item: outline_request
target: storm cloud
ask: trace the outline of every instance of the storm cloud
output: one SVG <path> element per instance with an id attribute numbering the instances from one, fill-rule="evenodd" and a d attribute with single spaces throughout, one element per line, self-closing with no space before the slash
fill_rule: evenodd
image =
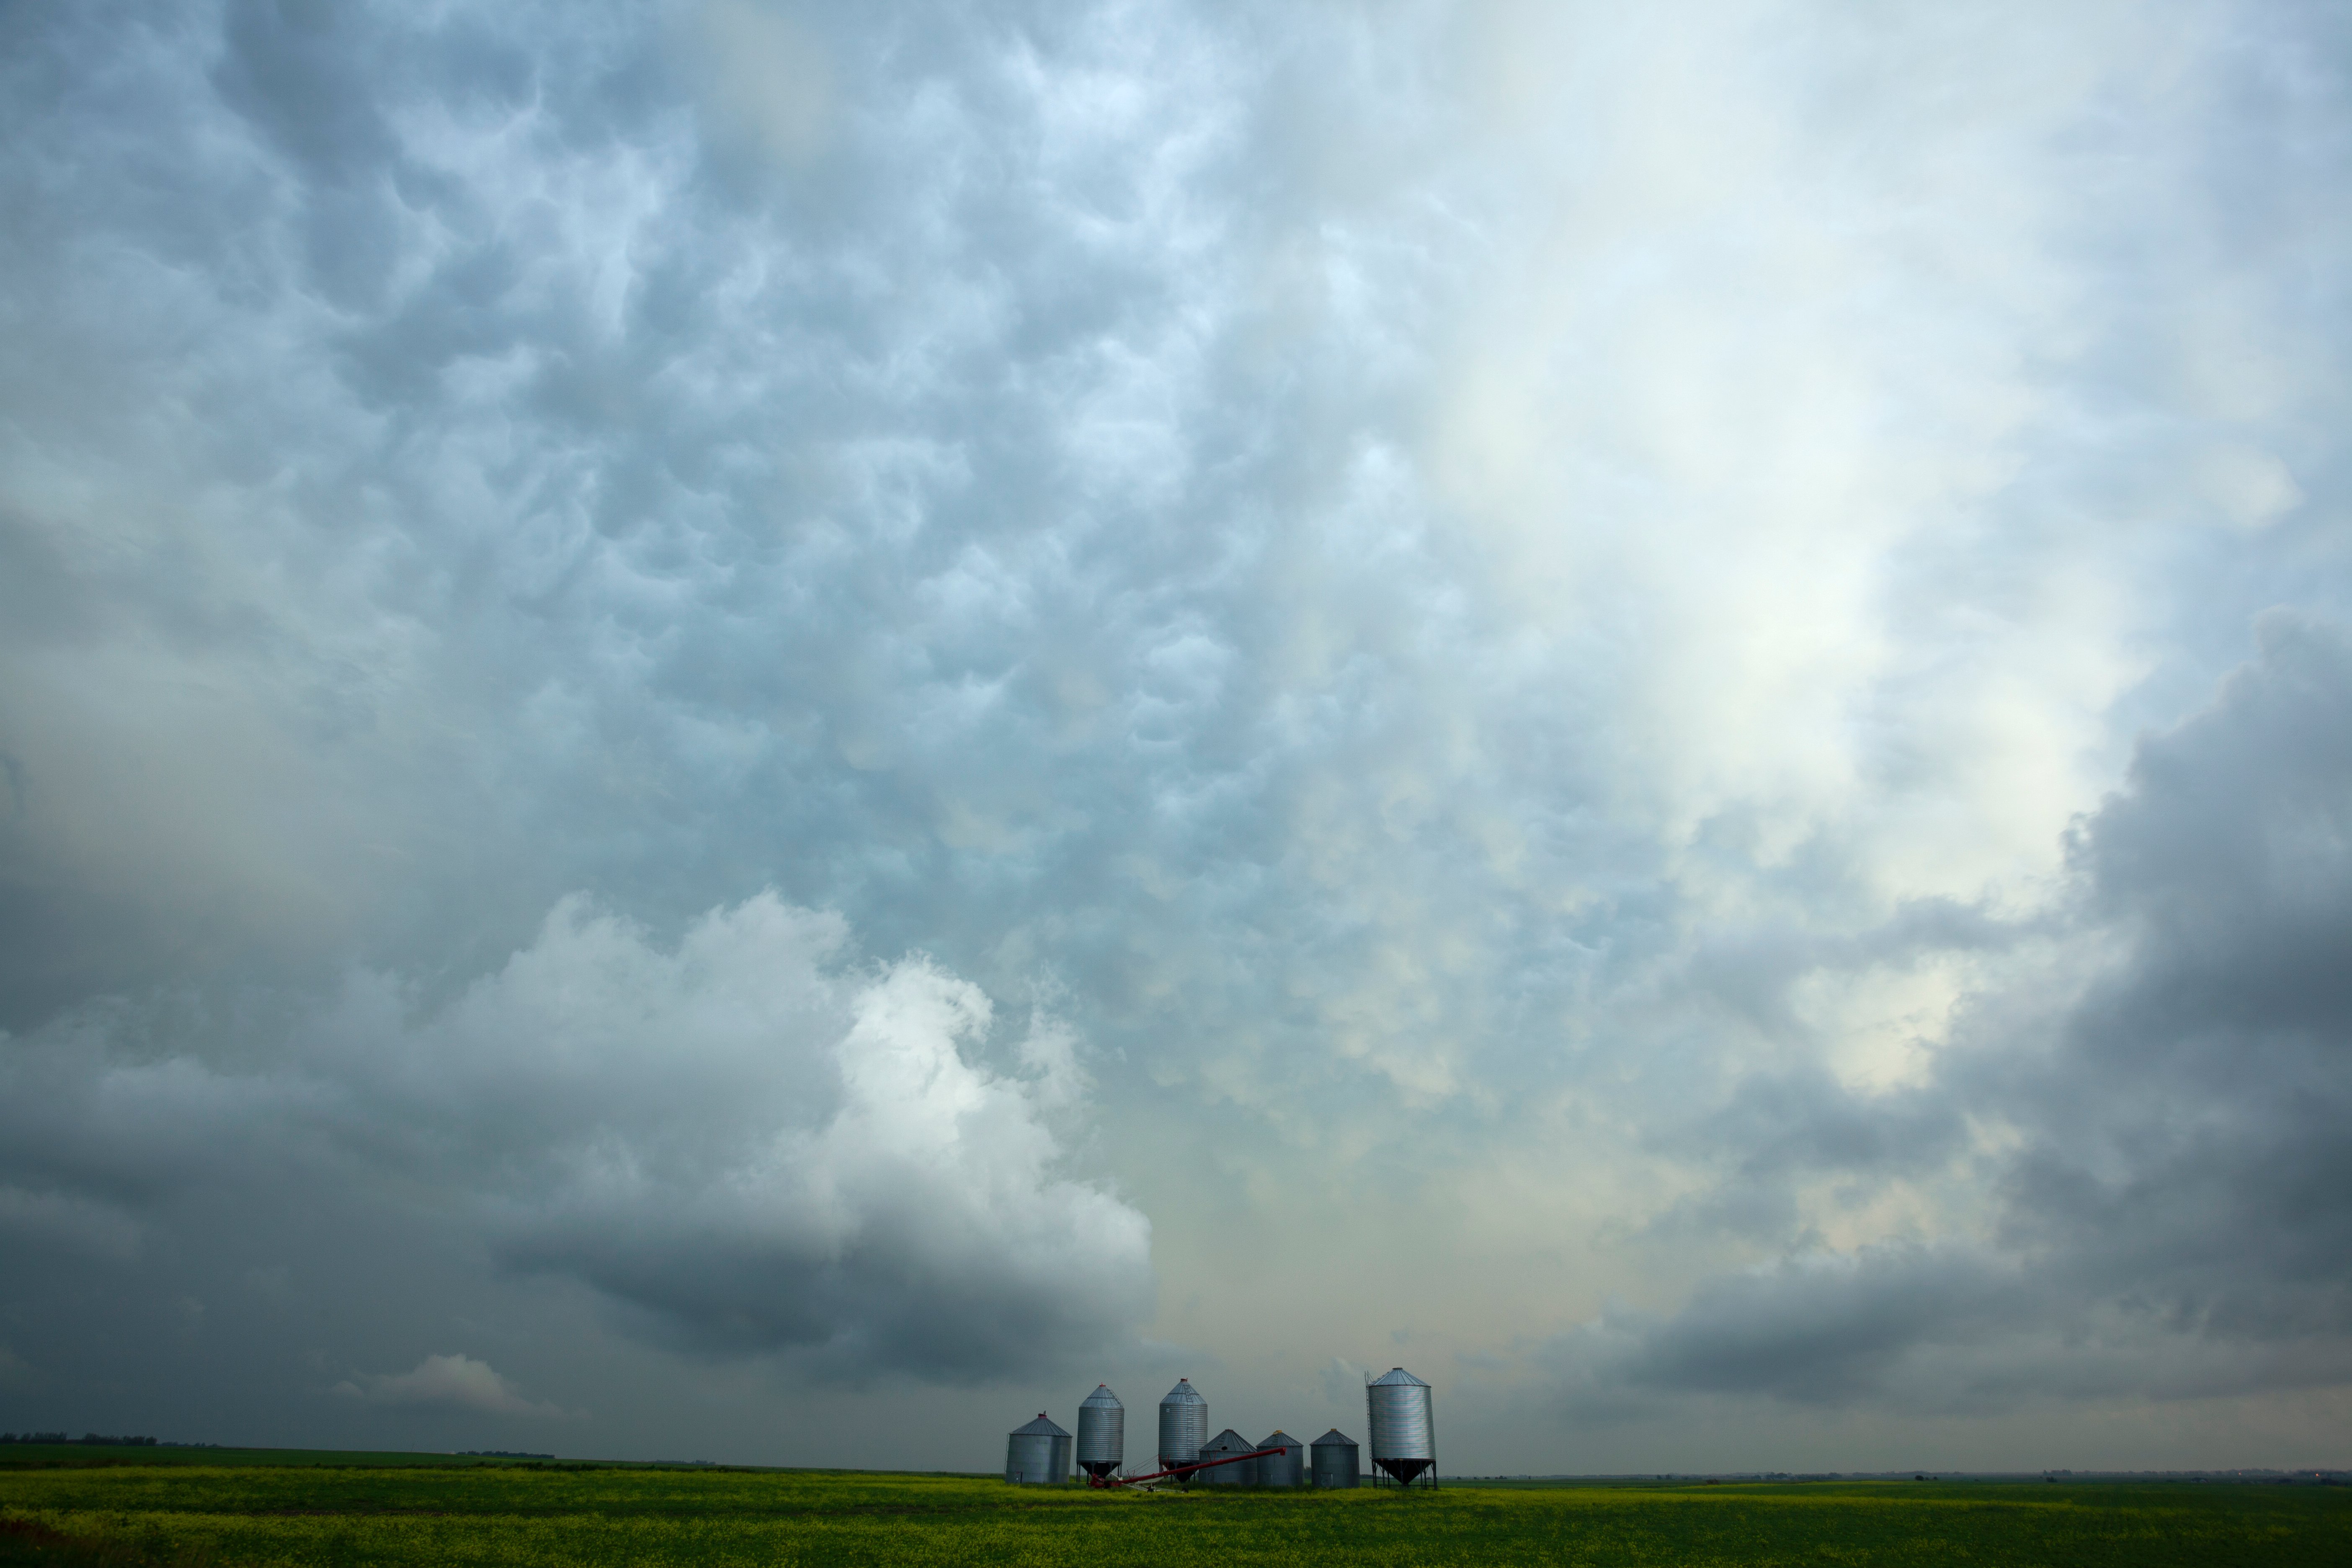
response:
<path id="1" fill-rule="evenodd" d="M 2069 833 L 2073 921 L 2032 979 L 1972 996 L 1932 1086 L 1865 1097 L 1780 1083 L 1743 1089 L 1706 1129 L 1743 1153 L 1737 1176 L 1750 1184 L 1793 1166 L 1866 1180 L 1963 1159 L 1988 1185 L 1980 1240 L 1884 1242 L 1846 1252 L 1813 1248 L 1703 1283 L 1674 1314 L 1607 1313 L 1549 1347 L 1573 1397 L 1622 1412 L 1626 1387 L 1841 1404 L 1891 1398 L 1938 1409 L 2092 1392 L 2175 1398 L 2352 1376 L 2352 1222 L 2333 1196 L 2352 1175 L 2352 994 L 2343 957 L 2352 950 L 2352 642 L 2342 626 L 2277 612 L 2261 621 L 2261 658 L 2230 677 L 2211 708 L 2140 744 L 2124 786 Z"/>
<path id="2" fill-rule="evenodd" d="M 2352 40 L 2326 6 L 1886 6 L 1849 17 L 1760 0 L 1655 13 L 1513 5 L 811 6 L 768 0 L 505 6 L 123 2 L 0 13 L 0 1424 L 265 1440 L 513 1447 L 478 1424 L 539 1424 L 604 1453 L 961 1466 L 1060 1389 L 1197 1380 L 1241 1430 L 1343 1423 L 1348 1369 L 1409 1363 L 1438 1384 L 1459 1468 L 1850 1468 L 1858 1421 L 1936 1464 L 2009 1464 L 2030 1436 L 2054 1463 L 2314 1461 L 2345 1388 L 2346 858 Z"/>
<path id="3" fill-rule="evenodd" d="M 410 1022 L 414 999 L 377 976 L 355 978 L 331 1013 L 294 1022 L 274 1051 L 237 1067 L 137 1059 L 102 1017 L 68 1021 L 21 1041 L 6 1079 L 10 1240 L 29 1258 L 47 1246 L 100 1254 L 134 1247 L 152 1206 L 241 1163 L 250 1184 L 304 1189 L 310 1205 L 362 1208 L 356 1189 L 394 1183 L 436 1200 L 507 1267 L 572 1274 L 642 1315 L 642 1330 L 704 1352 L 800 1350 L 823 1375 L 856 1378 L 886 1368 L 950 1379 L 990 1377 L 1114 1343 L 1150 1307 L 1149 1224 L 1129 1205 L 1055 1172 L 1064 1152 L 1047 1119 L 1073 1112 L 1085 1089 L 1065 1039 L 1042 1018 L 1001 1073 L 971 1058 L 993 1022 L 986 996 L 919 957 L 871 973 L 837 974 L 841 923 L 761 898 L 697 921 L 671 952 L 574 900 L 558 907 L 534 943 L 445 1007 Z M 458 1396 L 488 1382 L 460 1356 L 352 1388 L 370 1399 L 524 1409 L 526 1401 Z"/>

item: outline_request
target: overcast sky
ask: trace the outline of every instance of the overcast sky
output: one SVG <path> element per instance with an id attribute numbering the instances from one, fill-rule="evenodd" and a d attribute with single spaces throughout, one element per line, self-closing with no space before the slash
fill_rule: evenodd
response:
<path id="1" fill-rule="evenodd" d="M 1219 1429 L 1362 1432 L 1362 1374 L 1402 1363 L 1434 1384 L 1442 1468 L 1468 1471 L 2352 1464 L 2352 25 L 2324 4 L 1706 5 L 355 5 L 278 2 L 0 6 L 0 1424 L 220 1441 L 988 1469 L 1010 1427 L 1110 1382 L 1145 1461 L 1159 1395 L 1190 1374 Z"/>

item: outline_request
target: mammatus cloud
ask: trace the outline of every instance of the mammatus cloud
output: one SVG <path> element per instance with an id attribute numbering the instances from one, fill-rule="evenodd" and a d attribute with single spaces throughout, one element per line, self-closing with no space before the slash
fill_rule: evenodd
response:
<path id="1" fill-rule="evenodd" d="M 486 1363 L 460 1354 L 429 1354 L 409 1372 L 391 1374 L 361 1374 L 334 1385 L 331 1394 L 383 1405 L 434 1407 L 504 1415 L 561 1416 L 567 1414 L 554 1404 L 530 1400 L 509 1380 Z"/>
<path id="2" fill-rule="evenodd" d="M 1930 1089 L 1871 1097 L 1744 1095 L 1734 1106 L 1777 1105 L 1792 1113 L 1731 1142 L 1749 1158 L 1729 1181 L 1769 1179 L 1790 1164 L 1874 1184 L 1905 1167 L 1973 1164 L 1989 1195 L 1977 1237 L 1812 1249 L 1704 1282 L 1676 1311 L 1614 1310 L 1556 1340 L 1546 1353 L 1571 1405 L 1589 1416 L 1633 1412 L 1645 1394 L 1760 1395 L 1801 1404 L 1979 1411 L 2074 1396 L 2180 1397 L 2352 1383 L 2352 1213 L 2337 1198 L 2352 1178 L 2352 634 L 2343 625 L 2280 612 L 2260 622 L 2261 658 L 2231 677 L 2210 709 L 2140 745 L 2126 784 L 2072 831 L 2073 924 L 2032 976 L 1971 999 Z"/>
<path id="3" fill-rule="evenodd" d="M 304 1184 L 329 1206 L 384 1181 L 419 1185 L 454 1206 L 450 1222 L 511 1268 L 577 1278 L 625 1308 L 639 1331 L 694 1351 L 791 1353 L 823 1376 L 992 1380 L 1121 1342 L 1151 1310 L 1150 1226 L 1132 1206 L 1064 1171 L 1087 1083 L 1066 1030 L 1042 1016 L 1021 1042 L 994 1041 L 992 1004 L 975 988 L 919 956 L 866 972 L 842 965 L 843 922 L 762 896 L 698 919 L 671 949 L 576 899 L 552 911 L 535 943 L 445 1005 L 414 1017 L 415 997 L 386 976 L 355 978 L 333 1011 L 297 1021 L 267 1061 L 224 1064 L 184 1055 L 148 1063 L 102 1020 L 71 1020 L 20 1042 L 5 1067 L 7 1187 L 0 1221 L 99 1250 L 129 1247 L 126 1217 L 165 1187 L 206 1184 L 214 1148 L 247 1142 L 261 1175 Z M 436 1357 L 412 1373 L 355 1385 L 379 1403 L 491 1385 L 481 1363 Z M 173 1147 L 142 1144 L 142 1126 L 175 1125 Z"/>

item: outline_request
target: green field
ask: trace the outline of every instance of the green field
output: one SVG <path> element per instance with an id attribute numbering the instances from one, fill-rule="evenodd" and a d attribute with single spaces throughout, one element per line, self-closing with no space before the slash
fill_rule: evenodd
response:
<path id="1" fill-rule="evenodd" d="M 1108 1568 L 1128 1564 L 2341 1564 L 2352 1563 L 2352 1489 L 2145 1482 L 2053 1484 L 1875 1482 L 1454 1487 L 1434 1492 L 1197 1492 L 1164 1497 L 1009 1487 L 992 1479 L 876 1473 L 527 1464 L 410 1455 L 320 1455 L 57 1448 L 0 1456 L 0 1563 L 213 1564 L 1046 1564 Z"/>

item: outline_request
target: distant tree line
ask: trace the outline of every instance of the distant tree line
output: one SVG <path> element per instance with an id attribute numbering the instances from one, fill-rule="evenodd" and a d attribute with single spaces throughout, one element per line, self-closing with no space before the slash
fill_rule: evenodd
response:
<path id="1" fill-rule="evenodd" d="M 119 1446 L 156 1446 L 158 1440 L 151 1436 L 105 1436 L 90 1433 L 74 1439 L 62 1431 L 46 1433 L 29 1432 L 22 1434 L 0 1433 L 0 1444 L 26 1443 L 30 1444 L 58 1445 L 72 1443 Z"/>
<path id="2" fill-rule="evenodd" d="M 457 1457 L 483 1457 L 530 1459 L 551 1459 L 554 1456 L 548 1454 L 499 1450 L 459 1450 Z"/>

